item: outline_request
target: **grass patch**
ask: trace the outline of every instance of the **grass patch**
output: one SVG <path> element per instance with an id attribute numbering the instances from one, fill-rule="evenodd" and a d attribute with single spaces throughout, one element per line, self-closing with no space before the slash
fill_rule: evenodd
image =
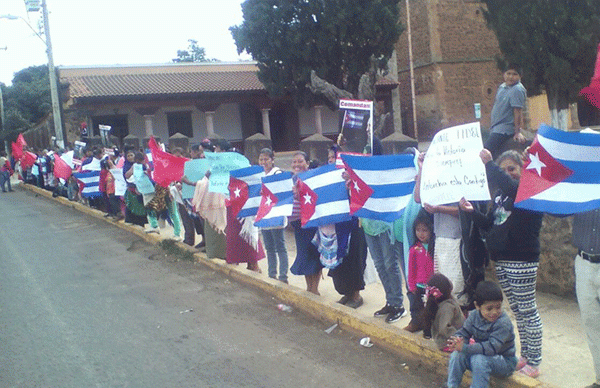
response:
<path id="1" fill-rule="evenodd" d="M 175 257 L 181 260 L 189 261 L 193 261 L 195 260 L 193 252 L 185 249 L 178 246 L 175 240 L 169 239 L 163 239 L 158 244 L 161 249 L 167 254 Z"/>

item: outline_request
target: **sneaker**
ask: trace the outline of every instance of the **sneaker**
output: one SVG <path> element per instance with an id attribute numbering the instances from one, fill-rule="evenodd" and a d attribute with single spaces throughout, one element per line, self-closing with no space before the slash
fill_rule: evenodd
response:
<path id="1" fill-rule="evenodd" d="M 180 236 L 174 236 L 172 239 L 177 242 L 182 242 L 183 240 L 184 239 Z"/>
<path id="2" fill-rule="evenodd" d="M 521 370 L 526 364 L 527 366 L 527 358 L 521 357 L 520 357 L 517 364 L 515 369 L 516 371 Z"/>
<path id="3" fill-rule="evenodd" d="M 536 366 L 534 366 L 527 364 L 519 371 L 521 373 L 532 378 L 537 378 L 540 374 L 539 368 Z"/>
<path id="4" fill-rule="evenodd" d="M 159 228 L 155 228 L 149 227 L 145 229 L 144 232 L 149 234 L 151 233 L 155 233 L 160 234 L 160 230 Z"/>
<path id="5" fill-rule="evenodd" d="M 386 316 L 392 312 L 393 307 L 390 305 L 386 303 L 386 305 L 382 308 L 381 309 L 374 312 L 374 317 L 381 317 Z"/>
<path id="6" fill-rule="evenodd" d="M 344 305 L 349 302 L 351 296 L 345 295 L 336 302 L 343 305 Z"/>
<path id="7" fill-rule="evenodd" d="M 386 323 L 393 323 L 399 321 L 406 313 L 405 309 L 402 307 L 392 307 L 392 310 L 388 315 L 385 320 Z"/>

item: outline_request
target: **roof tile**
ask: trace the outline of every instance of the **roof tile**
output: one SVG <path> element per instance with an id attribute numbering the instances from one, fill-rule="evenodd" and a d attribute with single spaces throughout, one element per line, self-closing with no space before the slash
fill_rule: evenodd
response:
<path id="1" fill-rule="evenodd" d="M 75 98 L 105 97 L 112 96 L 131 96 L 184 94 L 214 92 L 261 91 L 265 90 L 257 75 L 257 66 L 253 63 L 212 63 L 208 64 L 192 64 L 132 66 L 97 67 L 93 68 L 59 67 L 60 83 L 68 83 L 70 87 L 70 97 Z"/>

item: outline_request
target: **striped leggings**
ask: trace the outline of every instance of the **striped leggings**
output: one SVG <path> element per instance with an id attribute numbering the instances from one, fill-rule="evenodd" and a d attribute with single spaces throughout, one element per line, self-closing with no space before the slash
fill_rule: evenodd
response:
<path id="1" fill-rule="evenodd" d="M 496 264 L 496 274 L 502 289 L 507 297 L 510 307 L 516 318 L 521 347 L 521 356 L 527 358 L 529 364 L 535 366 L 539 365 L 542 360 L 542 322 L 537 308 L 536 297 L 536 285 L 538 262 L 520 262 L 498 261 Z"/>

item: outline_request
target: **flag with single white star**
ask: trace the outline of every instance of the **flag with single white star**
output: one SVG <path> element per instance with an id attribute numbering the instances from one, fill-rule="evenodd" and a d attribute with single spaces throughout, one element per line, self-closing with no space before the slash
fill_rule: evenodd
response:
<path id="1" fill-rule="evenodd" d="M 283 173 L 262 177 L 261 198 L 259 207 L 257 211 L 256 218 L 254 225 L 260 228 L 270 228 L 283 227 L 286 222 L 286 217 L 292 216 L 293 207 L 292 176 L 292 172 L 283 172 Z"/>
<path id="2" fill-rule="evenodd" d="M 230 171 L 229 194 L 228 205 L 233 213 L 239 218 L 247 217 L 256 215 L 261 201 L 261 196 L 260 192 L 262 183 L 261 180 L 265 175 L 263 166 L 251 166 L 236 170 Z"/>
<path id="3" fill-rule="evenodd" d="M 538 130 L 536 137 L 527 154 L 527 160 L 523 166 L 517 194 L 514 205 L 519 208 L 554 214 L 572 214 L 600 208 L 600 133 L 589 130 L 578 132 L 569 132 L 542 125 Z"/>
<path id="4" fill-rule="evenodd" d="M 351 220 L 348 192 L 345 183 L 345 181 L 342 177 L 343 170 L 336 168 L 336 164 L 328 164 L 315 169 L 298 174 L 297 186 L 299 195 L 301 224 L 305 228 L 337 223 Z"/>
<path id="5" fill-rule="evenodd" d="M 151 162 L 152 178 L 157 184 L 163 187 L 168 187 L 170 183 L 181 180 L 184 173 L 184 165 L 189 159 L 182 157 L 178 157 L 162 150 L 156 142 L 155 137 L 151 137 L 148 142 L 150 153 L 148 157 L 149 164 Z"/>
<path id="6" fill-rule="evenodd" d="M 350 215 L 389 222 L 393 222 L 401 216 L 413 192 L 415 181 L 416 171 L 413 155 L 404 154 L 402 155 L 389 155 L 364 157 L 351 155 L 342 155 L 342 159 L 347 167 L 350 178 Z"/>

